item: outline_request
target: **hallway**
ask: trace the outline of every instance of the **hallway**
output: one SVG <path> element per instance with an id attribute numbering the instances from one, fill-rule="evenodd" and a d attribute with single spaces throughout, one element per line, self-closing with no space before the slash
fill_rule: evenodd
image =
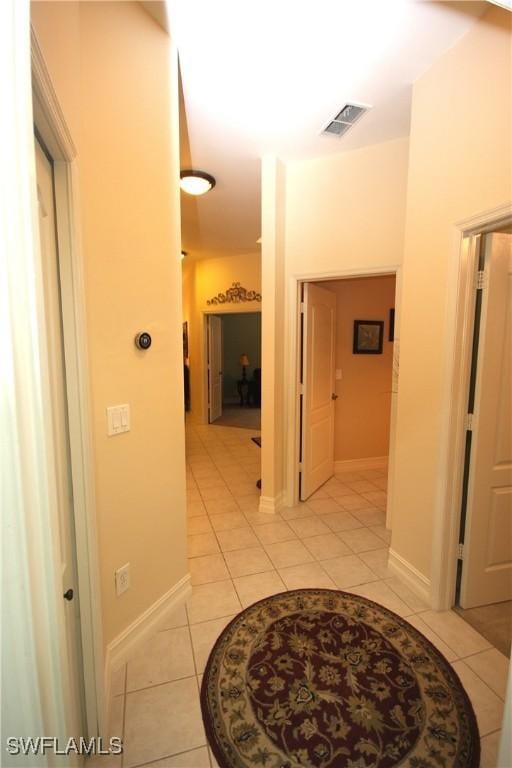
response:
<path id="1" fill-rule="evenodd" d="M 251 440 L 255 431 L 212 426 L 187 427 L 187 466 L 190 569 L 194 593 L 187 605 L 176 612 L 144 649 L 113 676 L 111 734 L 124 737 L 124 756 L 100 761 L 103 768 L 131 768 L 142 765 L 153 768 L 215 768 L 216 764 L 206 745 L 199 704 L 199 690 L 207 658 L 218 635 L 234 615 L 253 602 L 274 593 L 303 586 L 346 589 L 384 604 L 418 628 L 450 661 L 461 678 L 475 708 L 482 739 L 482 768 L 494 768 L 505 693 L 507 659 L 453 612 L 434 613 L 395 578 L 390 575 L 386 566 L 388 534 L 384 528 L 385 480 L 383 471 L 345 473 L 330 480 L 309 502 L 281 512 L 271 519 L 258 511 L 258 496 L 255 484 L 260 472 L 260 450 Z"/>
<path id="2" fill-rule="evenodd" d="M 212 423 L 216 426 L 225 426 L 259 430 L 261 425 L 261 409 L 259 408 L 235 405 L 224 405 L 222 415 Z"/>

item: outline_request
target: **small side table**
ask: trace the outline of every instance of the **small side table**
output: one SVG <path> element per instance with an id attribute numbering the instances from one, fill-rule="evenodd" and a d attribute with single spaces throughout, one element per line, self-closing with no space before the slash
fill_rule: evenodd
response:
<path id="1" fill-rule="evenodd" d="M 242 379 L 237 381 L 237 387 L 238 393 L 240 397 L 240 406 L 249 406 L 249 383 L 246 379 Z"/>

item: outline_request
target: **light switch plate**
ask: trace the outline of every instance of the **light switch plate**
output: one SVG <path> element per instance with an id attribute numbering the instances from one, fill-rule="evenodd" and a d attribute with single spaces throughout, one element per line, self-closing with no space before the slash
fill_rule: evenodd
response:
<path id="1" fill-rule="evenodd" d="M 128 404 L 107 407 L 107 436 L 113 436 L 130 430 L 130 408 Z"/>
<path id="2" fill-rule="evenodd" d="M 342 378 L 342 370 L 340 369 L 336 369 L 335 374 L 335 379 L 337 380 L 341 380 Z"/>

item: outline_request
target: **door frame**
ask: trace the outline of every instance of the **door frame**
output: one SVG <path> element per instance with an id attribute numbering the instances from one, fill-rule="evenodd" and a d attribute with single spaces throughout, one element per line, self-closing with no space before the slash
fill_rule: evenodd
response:
<path id="1" fill-rule="evenodd" d="M 298 472 L 300 449 L 300 391 L 299 383 L 301 351 L 301 335 L 300 331 L 301 315 L 300 309 L 302 285 L 307 282 L 315 282 L 385 276 L 395 276 L 395 329 L 393 353 L 393 371 L 398 371 L 400 322 L 400 306 L 402 267 L 398 263 L 386 266 L 347 269 L 331 272 L 305 273 L 293 275 L 290 280 L 288 302 L 289 331 L 285 343 L 285 381 L 286 391 L 290 395 L 286 397 L 287 439 L 284 446 L 285 454 L 285 506 L 294 506 L 299 503 Z M 388 467 L 389 484 L 388 491 L 388 508 L 386 526 L 391 529 L 393 505 L 393 474 L 395 446 L 395 437 L 394 422 L 396 418 L 396 406 L 394 402 L 398 397 L 398 393 L 392 394 L 390 439 Z M 397 384 L 397 379 L 393 375 L 393 385 Z"/>
<path id="2" fill-rule="evenodd" d="M 201 423 L 210 425 L 209 416 L 209 333 L 208 324 L 210 315 L 222 314 L 214 310 L 202 311 L 201 328 L 202 337 L 200 341 L 201 357 L 200 365 L 201 397 L 202 404 L 201 411 Z"/>
<path id="3" fill-rule="evenodd" d="M 76 149 L 58 101 L 35 34 L 31 28 L 31 55 L 34 127 L 53 159 L 62 309 L 66 380 L 68 400 L 69 433 L 80 613 L 84 692 L 84 714 L 88 737 L 96 736 L 106 730 L 108 697 L 104 694 L 109 682 L 104 680 L 104 658 L 94 485 L 91 408 L 90 404 L 85 303 L 85 285 L 79 221 L 78 172 L 76 160 Z M 33 193 L 37 203 L 37 191 L 34 182 Z M 68 693 L 64 688 L 63 695 L 65 701 Z"/>
<path id="4" fill-rule="evenodd" d="M 262 314 L 262 310 L 261 305 L 244 309 L 235 304 L 233 309 L 229 310 L 223 305 L 207 310 L 201 311 L 201 321 L 200 325 L 201 333 L 200 345 L 201 355 L 200 367 L 201 397 L 202 402 L 201 409 L 201 423 L 209 425 L 208 399 L 209 395 L 208 388 L 208 331 L 207 322 L 210 315 L 250 314 Z M 261 340 L 261 350 L 263 350 L 263 337 Z"/>
<path id="5" fill-rule="evenodd" d="M 440 466 L 446 467 L 439 479 L 438 492 L 439 503 L 434 520 L 431 591 L 432 607 L 436 610 L 449 610 L 454 605 L 456 584 L 459 532 L 461 517 L 462 487 L 466 434 L 467 399 L 471 367 L 475 301 L 474 283 L 476 276 L 479 237 L 512 225 L 512 204 L 508 204 L 481 213 L 457 223 L 453 232 L 454 254 L 450 283 L 448 287 L 448 348 L 450 352 L 447 360 L 448 370 L 445 387 L 443 415 L 444 423 L 440 448 Z"/>
<path id="6" fill-rule="evenodd" d="M 210 374 L 209 364 L 210 346 L 210 332 L 209 323 L 210 317 L 219 315 L 215 312 L 209 312 L 204 314 L 204 338 L 205 342 L 204 357 L 204 365 L 206 396 L 205 404 L 206 410 L 206 423 L 208 424 L 215 423 L 210 421 L 210 388 L 209 384 Z M 221 358 L 223 361 L 223 347 L 222 320 L 221 323 Z M 221 399 L 222 397 L 222 384 L 221 386 Z M 222 409 L 222 402 L 221 404 L 221 411 Z"/>

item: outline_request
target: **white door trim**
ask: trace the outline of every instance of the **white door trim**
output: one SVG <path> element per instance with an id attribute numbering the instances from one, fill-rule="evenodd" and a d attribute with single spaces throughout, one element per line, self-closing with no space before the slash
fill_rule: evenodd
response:
<path id="1" fill-rule="evenodd" d="M 217 315 L 211 314 L 207 316 L 207 355 L 208 391 L 208 422 L 213 423 L 222 416 L 222 403 L 223 395 L 221 379 L 222 375 L 223 353 L 223 346 L 222 339 L 223 333 L 222 320 Z M 220 387 L 220 392 L 216 395 L 215 390 Z M 220 395 L 220 403 L 217 401 Z"/>
<path id="2" fill-rule="evenodd" d="M 297 477 L 300 437 L 299 380 L 300 338 L 300 307 L 301 284 L 306 282 L 356 278 L 361 277 L 392 275 L 396 276 L 395 302 L 399 299 L 399 288 L 401 281 L 401 265 L 393 264 L 388 266 L 346 269 L 332 272 L 311 272 L 292 275 L 288 285 L 287 305 L 288 321 L 288 333 L 285 342 L 285 370 L 284 375 L 286 396 L 285 401 L 285 427 L 284 432 L 287 436 L 284 446 L 285 480 L 284 504 L 288 507 L 297 505 L 299 501 Z M 390 437 L 389 465 L 393 466 L 392 457 L 394 453 L 394 430 L 392 427 Z M 395 314 L 395 342 L 399 342 L 399 326 L 400 314 L 397 306 Z"/>
<path id="3" fill-rule="evenodd" d="M 475 294 L 473 289 L 476 269 L 476 237 L 512 224 L 512 204 L 506 204 L 495 209 L 481 213 L 456 224 L 453 235 L 454 243 L 454 255 L 448 293 L 447 372 L 442 413 L 444 424 L 441 437 L 439 467 L 444 469 L 439 479 L 433 538 L 431 591 L 432 607 L 436 610 L 449 610 L 454 603 L 461 501 L 465 438 L 465 423 L 470 370 Z"/>
<path id="4" fill-rule="evenodd" d="M 103 672 L 104 664 L 96 523 L 91 420 L 86 329 L 84 278 L 79 221 L 78 176 L 75 147 L 58 101 L 33 29 L 31 35 L 32 83 L 34 102 L 34 122 L 37 131 L 54 160 L 55 189 L 64 337 L 75 524 L 85 698 L 85 712 L 88 736 L 98 735 L 105 727 L 106 721 Z"/>

